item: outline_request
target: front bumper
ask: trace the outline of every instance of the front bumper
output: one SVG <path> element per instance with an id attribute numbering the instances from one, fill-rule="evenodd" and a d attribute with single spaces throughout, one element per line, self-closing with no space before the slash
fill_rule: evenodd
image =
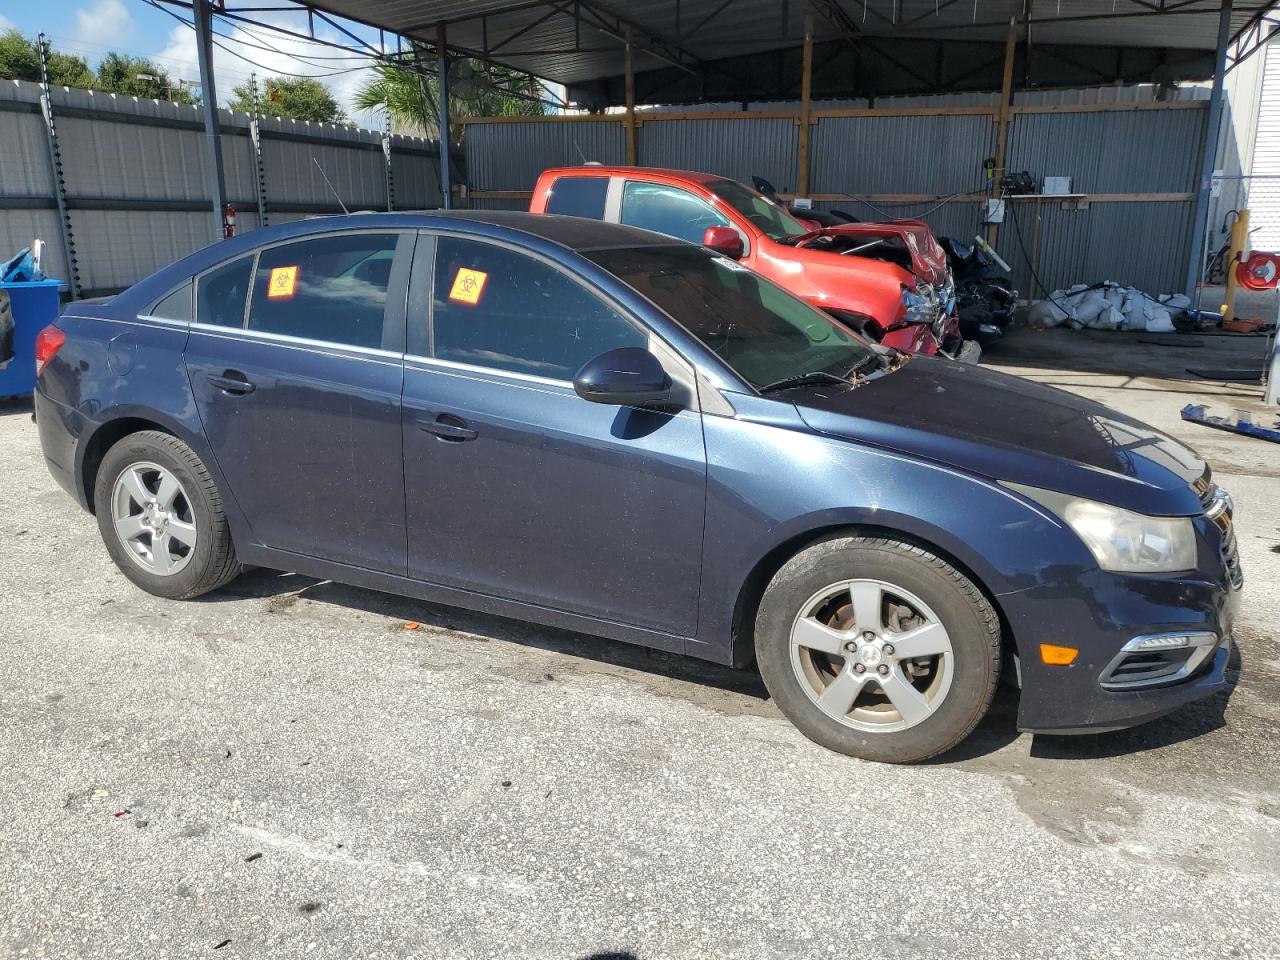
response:
<path id="1" fill-rule="evenodd" d="M 1025 721 L 1020 710 L 1018 728 L 1032 732 L 1051 734 L 1082 734 L 1107 732 L 1127 728 L 1160 718 L 1193 702 L 1213 696 L 1231 687 L 1227 672 L 1232 646 L 1231 637 L 1221 640 L 1211 655 L 1196 673 L 1186 679 L 1167 686 L 1123 691 L 1098 691 L 1088 715 L 1067 726 L 1026 725 L 1027 723 L 1044 724 L 1055 722 L 1047 717 Z"/>
<path id="2" fill-rule="evenodd" d="M 1018 726 L 1022 730 L 1046 733 L 1093 733 L 1125 728 L 1152 720 L 1197 700 L 1216 695 L 1232 686 L 1227 671 L 1231 650 L 1231 629 L 1241 593 L 1224 568 L 1211 574 L 1172 578 L 1126 576 L 1096 571 L 1082 578 L 1070 596 L 1064 595 L 1060 585 L 1037 587 L 998 598 L 1018 644 L 1021 687 Z M 1122 648 L 1136 636 L 1177 632 L 1214 634 L 1218 643 L 1189 676 L 1129 689 L 1108 689 L 1103 685 Z M 1080 651 L 1074 663 L 1064 666 L 1043 664 L 1039 654 L 1040 643 L 1070 646 Z"/>

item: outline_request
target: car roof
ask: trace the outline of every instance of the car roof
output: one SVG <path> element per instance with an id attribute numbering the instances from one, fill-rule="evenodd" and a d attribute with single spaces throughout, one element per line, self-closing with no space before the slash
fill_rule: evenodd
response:
<path id="1" fill-rule="evenodd" d="M 576 252 L 622 248 L 669 246 L 683 243 L 671 237 L 628 226 L 586 218 L 502 210 L 416 211 L 412 212 L 367 212 L 310 218 L 256 229 L 201 249 L 143 279 L 113 301 L 124 311 L 142 309 L 139 305 L 166 291 L 183 278 L 250 254 L 263 246 L 327 233 L 355 230 L 456 230 L 483 238 L 512 241 L 554 256 L 557 247 Z"/>
<path id="2" fill-rule="evenodd" d="M 568 175 L 579 176 L 622 176 L 642 180 L 672 180 L 703 185 L 730 179 L 720 175 L 694 171 L 653 167 L 615 166 L 590 164 L 583 165 L 551 168 L 543 171 L 540 177 L 555 177 Z"/>
<path id="3" fill-rule="evenodd" d="M 446 226 L 448 221 L 462 220 L 504 227 L 540 237 L 578 251 L 639 245 L 672 244 L 672 238 L 636 228 L 595 219 L 554 214 L 536 214 L 523 211 L 481 210 L 433 211 L 425 216 L 442 221 L 435 226 Z"/>

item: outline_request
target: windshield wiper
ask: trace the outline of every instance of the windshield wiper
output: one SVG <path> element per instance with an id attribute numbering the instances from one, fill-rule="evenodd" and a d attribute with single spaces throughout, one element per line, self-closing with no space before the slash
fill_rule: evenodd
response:
<path id="1" fill-rule="evenodd" d="M 761 395 L 768 393 L 814 383 L 834 383 L 849 386 L 850 382 L 846 379 L 825 371 L 813 371 L 781 379 L 757 389 Z"/>

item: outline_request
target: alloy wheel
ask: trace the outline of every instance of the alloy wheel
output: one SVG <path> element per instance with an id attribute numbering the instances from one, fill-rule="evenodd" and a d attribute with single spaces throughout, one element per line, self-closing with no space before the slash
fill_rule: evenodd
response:
<path id="1" fill-rule="evenodd" d="M 879 580 L 859 579 L 837 582 L 815 593 L 800 609 L 790 630 L 791 665 L 802 688 L 815 705 L 838 723 L 866 732 L 885 733 L 908 729 L 926 721 L 943 704 L 953 680 L 954 656 L 948 632 L 936 614 L 917 596 L 899 586 Z"/>
<path id="2" fill-rule="evenodd" d="M 147 571 L 158 576 L 172 576 L 184 569 L 193 557 L 197 534 L 190 499 L 181 484 L 171 471 L 153 462 L 136 462 L 121 471 L 114 484 L 111 501 L 112 519 L 116 534 L 131 559 Z"/>

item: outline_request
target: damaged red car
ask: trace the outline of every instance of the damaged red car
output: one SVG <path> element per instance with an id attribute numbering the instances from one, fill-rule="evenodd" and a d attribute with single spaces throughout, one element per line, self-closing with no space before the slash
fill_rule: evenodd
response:
<path id="1" fill-rule="evenodd" d="M 643 228 L 709 247 L 758 272 L 851 327 L 891 347 L 918 354 L 941 354 L 974 363 L 980 352 L 978 344 L 962 339 L 954 309 L 954 285 L 944 252 L 928 225 L 918 220 L 849 224 L 827 227 L 801 221 L 773 200 L 734 180 L 708 174 L 657 168 L 613 167 L 591 164 L 545 170 L 537 181 L 529 211 L 594 218 Z"/>

